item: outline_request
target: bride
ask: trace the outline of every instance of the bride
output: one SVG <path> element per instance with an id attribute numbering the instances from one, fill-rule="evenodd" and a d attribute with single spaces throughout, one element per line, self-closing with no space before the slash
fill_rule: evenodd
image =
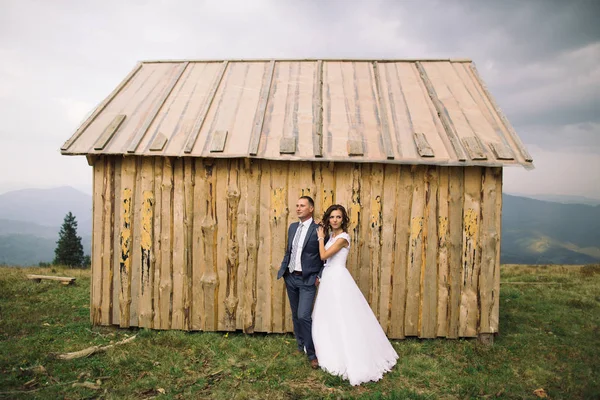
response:
<path id="1" fill-rule="evenodd" d="M 316 354 L 320 367 L 331 374 L 340 376 L 349 381 L 351 385 L 380 380 L 385 372 L 389 372 L 395 364 L 398 357 L 367 302 L 346 267 L 346 261 L 350 248 L 350 238 L 347 232 L 349 219 L 344 207 L 340 205 L 331 205 L 324 214 L 322 226 L 317 230 L 321 260 L 326 260 L 313 311 L 312 335 Z M 325 236 L 329 231 L 330 237 L 326 244 L 324 242 Z"/>

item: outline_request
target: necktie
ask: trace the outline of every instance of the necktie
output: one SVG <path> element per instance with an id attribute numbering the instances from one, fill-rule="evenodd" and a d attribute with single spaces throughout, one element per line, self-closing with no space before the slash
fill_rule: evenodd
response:
<path id="1" fill-rule="evenodd" d="M 293 242 L 292 247 L 291 258 L 289 264 L 289 269 L 290 273 L 294 272 L 296 260 L 299 242 L 303 226 L 304 225 L 300 224 L 296 232 Z"/>

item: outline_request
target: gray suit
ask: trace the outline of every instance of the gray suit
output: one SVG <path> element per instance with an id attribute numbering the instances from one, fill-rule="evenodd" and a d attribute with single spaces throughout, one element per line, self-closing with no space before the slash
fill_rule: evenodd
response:
<path id="1" fill-rule="evenodd" d="M 300 222 L 292 223 L 288 230 L 288 241 L 285 255 L 276 279 L 284 277 L 292 314 L 295 335 L 299 350 L 306 348 L 306 352 L 310 360 L 316 358 L 312 336 L 312 310 L 316 293 L 316 288 L 315 284 L 317 276 L 321 276 L 324 262 L 320 259 L 318 237 L 316 232 L 318 225 L 313 221 L 307 230 L 301 255 L 302 276 L 290 274 L 288 270 L 291 256 L 293 239 Z"/>

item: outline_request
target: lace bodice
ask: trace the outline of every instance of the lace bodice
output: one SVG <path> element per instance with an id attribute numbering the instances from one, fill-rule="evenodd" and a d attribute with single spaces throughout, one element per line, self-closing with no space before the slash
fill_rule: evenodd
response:
<path id="1" fill-rule="evenodd" d="M 350 245 L 341 249 L 335 254 L 328 259 L 325 264 L 326 267 L 346 267 L 346 262 L 349 252 Z M 325 245 L 326 250 L 330 248 L 336 240 L 344 238 L 350 243 L 350 238 L 349 233 L 343 232 L 338 235 L 334 237 L 330 237 L 328 241 Z"/>

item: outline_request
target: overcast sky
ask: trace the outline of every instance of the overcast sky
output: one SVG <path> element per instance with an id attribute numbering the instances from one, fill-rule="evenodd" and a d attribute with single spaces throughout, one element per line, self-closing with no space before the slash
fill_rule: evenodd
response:
<path id="1" fill-rule="evenodd" d="M 490 90 L 534 158 L 536 169 L 530 172 L 518 167 L 505 168 L 504 192 L 524 194 L 568 194 L 600 198 L 600 1 L 541 0 L 537 1 L 333 1 L 320 0 L 122 1 L 0 0 L 0 192 L 26 187 L 48 187 L 70 185 L 91 193 L 91 170 L 83 156 L 60 156 L 59 147 L 71 136 L 82 121 L 120 82 L 138 61 L 152 59 L 305 58 L 449 58 L 456 57 L 473 59 Z"/>

